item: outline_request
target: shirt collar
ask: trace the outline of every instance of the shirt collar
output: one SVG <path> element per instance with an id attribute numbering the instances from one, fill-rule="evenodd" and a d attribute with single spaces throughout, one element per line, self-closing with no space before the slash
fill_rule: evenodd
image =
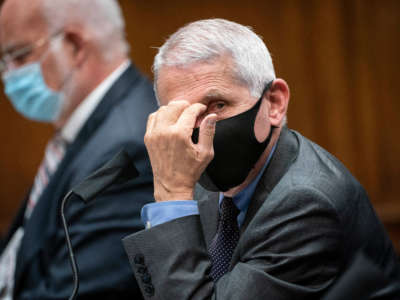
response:
<path id="1" fill-rule="evenodd" d="M 76 137 L 80 130 L 111 87 L 117 80 L 126 70 L 130 64 L 130 60 L 126 60 L 119 66 L 105 79 L 83 100 L 74 111 L 66 123 L 61 130 L 61 135 L 68 143 L 72 143 Z"/>

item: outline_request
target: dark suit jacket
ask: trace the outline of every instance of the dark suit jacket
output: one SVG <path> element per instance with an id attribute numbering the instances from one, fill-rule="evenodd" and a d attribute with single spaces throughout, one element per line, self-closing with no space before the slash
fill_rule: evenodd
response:
<path id="1" fill-rule="evenodd" d="M 143 228 L 139 215 L 142 206 L 152 199 L 153 191 L 151 169 L 143 141 L 148 114 L 156 109 L 156 104 L 151 83 L 140 74 L 132 65 L 124 72 L 107 93 L 81 130 L 74 142 L 68 146 L 67 153 L 40 198 L 29 221 L 24 225 L 25 233 L 17 259 L 14 296 L 14 300 L 44 300 L 67 299 L 72 291 L 72 274 L 59 212 L 61 200 L 69 190 L 114 156 L 120 149 L 126 149 L 142 176 L 125 184 L 112 187 L 102 195 L 90 206 L 77 201 L 70 202 L 66 209 L 66 215 L 80 273 L 80 282 L 79 299 L 141 299 L 140 292 L 126 262 L 126 255 L 120 242 L 122 237 L 132 231 L 136 231 Z M 6 239 L 11 237 L 16 228 L 22 225 L 24 209 L 22 207 Z"/>
<path id="2" fill-rule="evenodd" d="M 388 280 L 380 269 L 372 263 L 366 255 L 362 252 L 359 252 L 343 275 L 336 281 L 334 285 L 323 298 L 323 300 L 341 300 L 343 299 L 360 300 L 368 299 L 369 295 L 370 295 L 378 290 L 383 288 L 388 284 Z M 400 298 L 399 294 L 397 298 Z"/>
<path id="3" fill-rule="evenodd" d="M 376 265 L 380 267 L 390 280 L 390 284 L 376 293 L 372 299 L 392 299 L 400 293 L 400 269 L 392 245 L 373 209 L 363 188 L 338 160 L 321 148 L 296 132 L 283 128 L 275 152 L 256 189 L 241 230 L 241 235 L 232 259 L 230 271 L 214 284 L 209 275 L 210 263 L 207 248 L 216 232 L 218 219 L 218 193 L 200 192 L 197 199 L 200 215 L 183 217 L 134 234 L 124 239 L 124 245 L 129 257 L 131 265 L 145 299 L 265 299 L 280 300 L 319 299 L 344 270 L 348 263 L 360 247 L 367 247 L 373 251 L 372 256 Z"/>

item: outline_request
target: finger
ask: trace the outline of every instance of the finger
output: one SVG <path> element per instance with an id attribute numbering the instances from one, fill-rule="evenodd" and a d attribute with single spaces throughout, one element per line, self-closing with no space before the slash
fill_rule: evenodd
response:
<path id="1" fill-rule="evenodd" d="M 198 145 L 208 150 L 213 148 L 213 139 L 214 139 L 217 116 L 216 114 L 208 114 L 202 121 L 200 125 L 199 138 L 199 140 Z"/>
<path id="2" fill-rule="evenodd" d="M 167 105 L 161 106 L 157 112 L 156 118 L 155 122 L 157 126 L 163 126 L 161 127 L 172 125 L 176 123 L 182 113 L 186 108 L 190 106 L 189 102 L 188 102 L 184 100 L 174 100 L 176 101 L 172 101 Z"/>
<path id="3" fill-rule="evenodd" d="M 206 111 L 207 107 L 206 105 L 199 103 L 195 103 L 184 110 L 179 118 L 176 123 L 177 126 L 181 129 L 186 130 L 192 134 L 193 129 L 195 126 L 197 118 Z"/>
<path id="4" fill-rule="evenodd" d="M 152 113 L 148 116 L 146 127 L 146 133 L 150 133 L 153 129 L 154 125 L 155 117 L 156 112 Z"/>

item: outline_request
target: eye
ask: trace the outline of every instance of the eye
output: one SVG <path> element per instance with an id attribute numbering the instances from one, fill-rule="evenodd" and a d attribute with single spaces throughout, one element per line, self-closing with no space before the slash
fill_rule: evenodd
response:
<path id="1" fill-rule="evenodd" d="M 226 103 L 220 102 L 215 105 L 217 109 L 221 109 L 224 108 L 225 104 Z"/>
<path id="2" fill-rule="evenodd" d="M 24 64 L 32 53 L 32 51 L 31 47 L 25 47 L 23 48 L 18 50 L 13 53 L 9 54 L 12 59 L 13 63 L 20 65 Z"/>
<path id="3" fill-rule="evenodd" d="M 16 57 L 14 57 L 13 62 L 18 65 L 23 64 L 24 64 L 28 55 L 26 54 L 22 54 L 24 55 L 20 55 Z"/>
<path id="4" fill-rule="evenodd" d="M 223 110 L 225 108 L 226 104 L 222 101 L 215 101 L 217 102 L 210 103 L 208 106 L 208 111 L 211 112 L 219 112 Z"/>
<path id="5" fill-rule="evenodd" d="M 21 53 L 14 57 L 13 61 L 18 64 L 24 64 L 27 60 L 29 56 L 31 53 L 31 51 L 26 51 L 28 52 Z"/>

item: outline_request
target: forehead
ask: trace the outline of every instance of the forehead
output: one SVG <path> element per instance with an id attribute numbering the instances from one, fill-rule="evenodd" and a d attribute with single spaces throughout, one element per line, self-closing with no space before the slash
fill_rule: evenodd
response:
<path id="1" fill-rule="evenodd" d="M 233 89 L 244 88 L 243 83 L 238 80 L 235 76 L 232 60 L 227 57 L 207 62 L 197 62 L 184 67 L 178 66 L 164 66 L 159 70 L 157 78 L 157 94 L 162 105 L 174 100 L 184 99 L 192 103 L 199 102 L 203 102 L 208 98 L 215 98 L 230 93 Z"/>
<path id="2" fill-rule="evenodd" d="M 3 5 L 0 12 L 0 36 L 1 46 L 3 51 L 8 51 L 12 48 L 22 45 L 34 42 L 36 40 L 47 34 L 47 24 L 39 9 L 39 4 L 40 0 L 7 0 Z"/>

